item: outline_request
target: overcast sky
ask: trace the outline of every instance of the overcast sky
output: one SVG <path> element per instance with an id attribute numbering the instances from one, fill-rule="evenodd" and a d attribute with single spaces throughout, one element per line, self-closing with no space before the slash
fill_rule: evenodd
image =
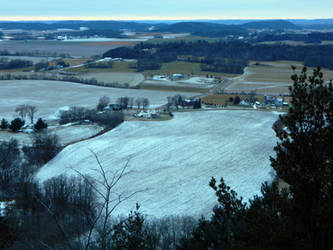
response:
<path id="1" fill-rule="evenodd" d="M 0 0 L 0 19 L 84 19 L 179 19 L 251 19 L 304 18 L 308 19 L 315 18 L 333 18 L 333 0 L 52 0 Z"/>

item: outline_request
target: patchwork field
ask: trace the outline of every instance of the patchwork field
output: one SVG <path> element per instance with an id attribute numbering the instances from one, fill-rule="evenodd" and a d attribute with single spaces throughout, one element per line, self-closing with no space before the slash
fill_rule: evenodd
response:
<path id="1" fill-rule="evenodd" d="M 100 55 L 110 49 L 119 47 L 125 45 L 113 45 L 101 43 L 92 43 L 94 44 L 83 42 L 73 42 L 51 41 L 39 41 L 29 40 L 27 41 L 3 41 L 0 43 L 1 47 L 1 50 L 7 50 L 13 53 L 18 52 L 28 52 L 37 51 L 50 53 L 65 54 L 76 57 L 87 57 L 95 55 Z"/>
<path id="2" fill-rule="evenodd" d="M 61 174 L 71 175 L 76 173 L 73 169 L 98 179 L 102 178 L 95 170 L 99 167 L 91 151 L 96 153 L 109 179 L 124 167 L 127 161 L 129 161 L 125 174 L 113 191 L 116 196 L 112 198 L 124 197 L 134 192 L 141 191 L 131 198 L 122 203 L 112 215 L 127 215 L 129 211 L 134 209 L 137 201 L 140 205 L 142 213 L 160 218 L 169 215 L 209 216 L 216 201 L 213 191 L 209 188 L 208 184 L 212 176 L 218 178 L 223 177 L 229 185 L 247 200 L 260 192 L 261 182 L 272 180 L 273 176 L 268 156 L 273 155 L 273 147 L 276 141 L 275 135 L 271 127 L 278 117 L 277 113 L 268 112 L 234 111 L 207 111 L 205 112 L 195 112 L 175 113 L 174 119 L 162 122 L 126 122 L 109 132 L 93 139 L 68 146 L 38 172 L 36 178 L 42 181 Z"/>
<path id="3" fill-rule="evenodd" d="M 35 105 L 38 109 L 37 116 L 45 118 L 51 117 L 58 109 L 64 106 L 75 106 L 95 107 L 100 97 L 105 96 L 103 95 L 110 97 L 112 103 L 116 102 L 117 98 L 124 96 L 133 97 L 133 98 L 144 97 L 149 98 L 150 104 L 153 107 L 165 104 L 168 96 L 172 96 L 178 94 L 178 93 L 188 97 L 194 95 L 193 93 L 172 92 L 162 91 L 163 92 L 145 90 L 112 88 L 86 85 L 68 82 L 50 81 L 41 81 L 27 80 L 25 81 L 0 81 L 0 117 L 5 117 L 9 119 L 13 118 L 15 107 L 21 104 L 28 104 Z"/>
<path id="4" fill-rule="evenodd" d="M 303 66 L 300 62 L 284 61 L 279 61 L 275 62 L 260 62 L 260 65 L 254 65 L 255 62 L 251 62 L 251 66 L 245 68 L 243 75 L 238 77 L 232 78 L 232 82 L 224 91 L 231 92 L 239 92 L 243 91 L 246 92 L 255 91 L 262 94 L 274 94 L 289 93 L 288 87 L 292 85 L 292 81 L 290 78 L 293 73 L 291 66 L 292 65 L 297 67 L 296 73 L 299 73 Z M 324 77 L 325 80 L 333 79 L 333 71 L 329 70 L 323 69 Z M 309 71 L 311 74 L 312 69 L 309 67 Z"/>
<path id="5" fill-rule="evenodd" d="M 178 73 L 190 75 L 202 76 L 211 75 L 219 77 L 232 77 L 239 76 L 236 74 L 228 74 L 224 73 L 212 72 L 202 71 L 200 67 L 200 63 L 195 63 L 179 61 L 177 61 L 173 62 L 163 63 L 161 69 L 159 70 L 151 70 L 147 71 L 147 73 L 154 74 L 165 74 L 170 75 L 168 74 Z"/>
<path id="6" fill-rule="evenodd" d="M 97 80 L 98 82 L 111 83 L 116 83 L 124 85 L 129 85 L 127 86 L 133 87 L 137 86 L 144 80 L 144 76 L 142 74 L 138 73 L 131 73 L 111 72 L 100 72 L 96 73 L 88 73 L 77 76 L 80 78 L 92 79 L 93 78 Z"/>
<path id="7" fill-rule="evenodd" d="M 16 59 L 23 60 L 27 60 L 31 61 L 35 64 L 43 61 L 50 61 L 58 59 L 57 57 L 40 57 L 24 56 L 1 56 L 1 58 L 7 58 L 9 60 L 18 60 Z M 0 50 L 2 50 L 1 48 Z"/>
<path id="8" fill-rule="evenodd" d="M 73 142 L 88 138 L 97 134 L 102 130 L 102 127 L 95 125 L 76 125 L 72 126 L 60 126 L 54 127 L 50 126 L 48 129 L 48 134 L 56 134 L 59 139 L 59 143 L 63 146 Z M 24 133 L 14 133 L 7 131 L 0 131 L 0 141 L 8 141 L 11 139 L 15 139 L 22 145 L 28 145 L 32 143 L 33 137 L 32 135 Z"/>

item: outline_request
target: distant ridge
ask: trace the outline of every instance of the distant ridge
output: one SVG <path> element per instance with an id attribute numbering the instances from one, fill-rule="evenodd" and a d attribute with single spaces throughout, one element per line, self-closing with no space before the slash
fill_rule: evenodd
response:
<path id="1" fill-rule="evenodd" d="M 227 25 L 215 23 L 205 22 L 180 22 L 178 23 L 172 24 L 156 30 L 157 31 L 161 32 L 165 32 L 182 33 L 180 32 L 190 33 L 194 35 L 209 36 L 214 36 L 219 37 L 217 36 L 234 35 L 243 35 L 247 34 L 247 30 L 244 28 L 238 25 Z"/>
<path id="2" fill-rule="evenodd" d="M 250 22 L 240 25 L 242 27 L 248 29 L 301 29 L 300 27 L 288 21 L 284 20 L 266 20 L 262 21 L 256 21 Z"/>
<path id="3" fill-rule="evenodd" d="M 152 25 L 145 23 L 130 21 L 71 21 L 39 22 L 0 22 L 0 28 L 7 29 L 12 29 L 35 30 L 53 30 L 66 28 L 67 29 L 73 29 L 77 30 L 81 27 L 87 27 L 91 29 L 98 30 L 113 30 L 128 29 L 140 31 L 146 31 Z M 154 25 L 158 27 L 158 24 Z"/>

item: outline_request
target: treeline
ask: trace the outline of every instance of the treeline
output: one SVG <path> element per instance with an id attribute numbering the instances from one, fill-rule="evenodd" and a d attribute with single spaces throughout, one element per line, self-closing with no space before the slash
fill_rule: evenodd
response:
<path id="1" fill-rule="evenodd" d="M 267 44 L 251 44 L 246 42 L 234 41 L 226 42 L 222 41 L 211 43 L 204 41 L 189 42 L 181 41 L 182 42 L 163 43 L 159 44 L 145 43 L 141 43 L 131 48 L 117 48 L 106 52 L 102 57 L 108 57 L 130 59 L 135 59 L 143 61 L 151 60 L 160 63 L 175 61 L 186 56 L 201 57 L 205 60 L 223 59 L 227 58 L 231 63 L 233 59 L 240 60 L 273 61 L 279 60 L 306 61 L 310 57 L 316 56 L 320 62 L 320 66 L 331 69 L 333 68 L 333 63 L 324 59 L 327 55 L 333 55 L 333 45 L 292 46 L 283 44 L 265 45 Z"/>
<path id="2" fill-rule="evenodd" d="M 256 40 L 257 42 L 274 41 L 283 41 L 287 40 L 294 41 L 302 41 L 308 43 L 321 43 L 321 41 L 332 41 L 333 39 L 333 32 L 312 32 L 314 33 L 304 34 L 298 34 L 294 33 L 284 34 L 268 34 L 262 33 L 264 34 L 259 34 Z"/>
<path id="3" fill-rule="evenodd" d="M 59 36 L 63 36 L 82 37 L 92 37 L 96 36 L 98 37 L 115 38 L 123 38 L 126 36 L 121 35 L 121 32 L 116 30 L 102 29 L 88 29 L 90 30 L 76 31 L 72 31 L 60 32 L 49 34 L 44 37 L 47 39 L 54 39 L 54 37 Z"/>
<path id="4" fill-rule="evenodd" d="M 200 67 L 202 71 L 219 72 L 225 72 L 237 74 L 242 74 L 244 69 L 248 64 L 248 60 L 244 59 L 237 59 L 217 58 L 207 60 L 203 60 L 200 66 Z"/>
<path id="5" fill-rule="evenodd" d="M 191 33 L 192 35 L 208 37 L 212 37 L 239 36 L 244 36 L 248 35 L 248 30 L 239 25 L 228 25 L 215 23 L 203 22 L 180 22 L 178 23 L 169 25 L 161 28 L 156 31 L 160 32 L 164 32 L 185 33 Z"/>
<path id="6" fill-rule="evenodd" d="M 120 124 L 124 121 L 124 117 L 123 113 L 119 112 L 115 112 L 109 113 L 105 112 L 101 113 L 99 112 L 95 109 L 90 109 L 82 107 L 74 107 L 76 106 L 72 107 L 67 111 L 61 111 L 60 115 L 59 124 L 65 124 L 73 122 L 82 122 L 87 121 L 87 120 L 98 124 L 103 127 L 107 129 L 111 129 L 114 128 Z"/>
<path id="7" fill-rule="evenodd" d="M 7 58 L 0 58 L 0 70 L 12 69 L 23 68 L 29 67 L 33 66 L 33 62 L 28 60 L 24 60 L 18 59 L 11 60 Z"/>

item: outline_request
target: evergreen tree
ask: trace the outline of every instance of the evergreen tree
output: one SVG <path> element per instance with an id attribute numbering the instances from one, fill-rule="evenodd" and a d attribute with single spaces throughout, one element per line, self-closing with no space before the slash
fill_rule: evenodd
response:
<path id="1" fill-rule="evenodd" d="M 48 126 L 46 122 L 45 122 L 40 118 L 39 118 L 34 126 L 34 128 L 38 131 L 40 131 L 47 128 Z"/>
<path id="2" fill-rule="evenodd" d="M 283 129 L 274 128 L 280 141 L 275 148 L 276 153 L 276 157 L 271 159 L 271 165 L 275 169 L 277 176 L 285 181 L 290 185 L 291 199 L 290 220 L 293 220 L 293 229 L 296 233 L 295 240 L 299 242 L 299 247 L 305 249 L 333 249 L 333 224 L 328 221 L 333 221 L 333 101 L 333 94 L 332 81 L 328 84 L 324 82 L 322 73 L 319 67 L 315 69 L 312 76 L 307 76 L 307 69 L 304 67 L 300 75 L 295 74 L 291 77 L 294 83 L 290 89 L 292 98 L 292 106 L 286 115 L 280 117 L 284 127 Z"/>
<path id="3" fill-rule="evenodd" d="M 7 129 L 9 126 L 9 124 L 7 120 L 3 118 L 1 121 L 0 126 L 1 129 Z"/>
<path id="4" fill-rule="evenodd" d="M 22 128 L 22 127 L 25 123 L 25 121 L 19 118 L 15 118 L 17 119 L 12 120 L 10 125 L 9 127 L 13 132 L 17 132 L 18 130 Z"/>

